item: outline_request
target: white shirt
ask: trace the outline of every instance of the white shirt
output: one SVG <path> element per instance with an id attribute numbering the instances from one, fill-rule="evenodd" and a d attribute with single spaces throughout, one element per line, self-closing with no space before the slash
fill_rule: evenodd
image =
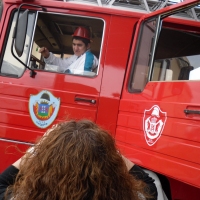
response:
<path id="1" fill-rule="evenodd" d="M 66 73 L 79 74 L 84 72 L 85 71 L 93 71 L 98 65 L 98 60 L 89 50 L 87 51 L 79 57 L 75 55 L 73 55 L 68 58 L 63 59 L 55 56 L 50 52 L 50 54 L 48 58 L 44 58 L 45 63 L 58 66 L 56 71 Z"/>

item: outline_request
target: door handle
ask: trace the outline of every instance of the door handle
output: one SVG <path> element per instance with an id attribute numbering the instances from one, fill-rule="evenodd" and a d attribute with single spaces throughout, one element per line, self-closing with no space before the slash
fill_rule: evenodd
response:
<path id="1" fill-rule="evenodd" d="M 87 102 L 93 104 L 97 103 L 96 102 L 96 100 L 92 99 L 87 99 L 83 98 L 75 97 L 75 101 L 80 101 Z"/>
<path id="2" fill-rule="evenodd" d="M 184 112 L 186 114 L 199 114 L 200 116 L 200 111 L 198 110 L 191 110 L 185 109 Z"/>

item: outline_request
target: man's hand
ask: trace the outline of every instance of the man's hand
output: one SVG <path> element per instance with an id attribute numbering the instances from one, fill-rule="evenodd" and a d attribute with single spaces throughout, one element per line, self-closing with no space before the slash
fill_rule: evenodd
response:
<path id="1" fill-rule="evenodd" d="M 46 47 L 42 47 L 41 49 L 40 47 L 39 53 L 41 53 L 44 58 L 48 58 L 50 54 L 48 49 Z"/>

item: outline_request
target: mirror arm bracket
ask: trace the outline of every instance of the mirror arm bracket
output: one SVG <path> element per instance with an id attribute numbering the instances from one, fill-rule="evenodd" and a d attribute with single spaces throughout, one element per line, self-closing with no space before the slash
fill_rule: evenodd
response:
<path id="1" fill-rule="evenodd" d="M 24 4 L 26 3 L 22 4 L 19 6 L 17 15 L 15 28 L 13 35 L 14 40 L 16 38 L 16 34 L 17 30 L 16 32 L 17 28 L 16 27 L 17 27 L 19 18 L 19 14 L 22 7 L 26 5 L 26 6 L 30 6 L 40 8 L 44 11 L 47 11 L 45 7 L 44 9 L 44 7 L 32 4 Z"/>
<path id="2" fill-rule="evenodd" d="M 18 60 L 21 64 L 25 66 L 25 68 L 29 69 L 30 71 L 30 77 L 34 78 L 37 73 L 32 69 L 29 67 L 24 63 L 14 54 L 13 50 L 12 46 L 13 48 L 14 39 L 13 37 L 11 48 L 11 52 L 14 58 Z"/>

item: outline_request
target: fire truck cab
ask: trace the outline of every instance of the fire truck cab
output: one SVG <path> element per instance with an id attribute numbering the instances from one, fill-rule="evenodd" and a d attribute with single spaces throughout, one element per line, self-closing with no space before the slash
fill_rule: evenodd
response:
<path id="1" fill-rule="evenodd" d="M 200 9 L 198 0 L 187 0 L 180 3 L 168 0 L 105 0 L 90 1 L 84 0 L 67 0 L 63 1 L 49 0 L 17 0 L 2 0 L 0 14 L 1 18 L 0 25 L 0 152 L 1 161 L 0 172 L 13 162 L 30 146 L 42 136 L 44 132 L 54 124 L 69 119 L 90 119 L 109 131 L 115 138 L 118 146 L 123 153 L 136 164 L 157 174 L 162 184 L 163 189 L 168 199 L 195 200 L 200 199 L 200 95 L 199 91 L 200 81 Z M 91 71 L 64 73 L 58 72 L 58 66 L 45 63 L 38 49 L 45 47 L 56 56 L 64 59 L 73 55 L 72 44 L 72 35 L 78 26 L 86 27 L 91 33 L 91 51 L 98 59 L 98 66 Z"/>

